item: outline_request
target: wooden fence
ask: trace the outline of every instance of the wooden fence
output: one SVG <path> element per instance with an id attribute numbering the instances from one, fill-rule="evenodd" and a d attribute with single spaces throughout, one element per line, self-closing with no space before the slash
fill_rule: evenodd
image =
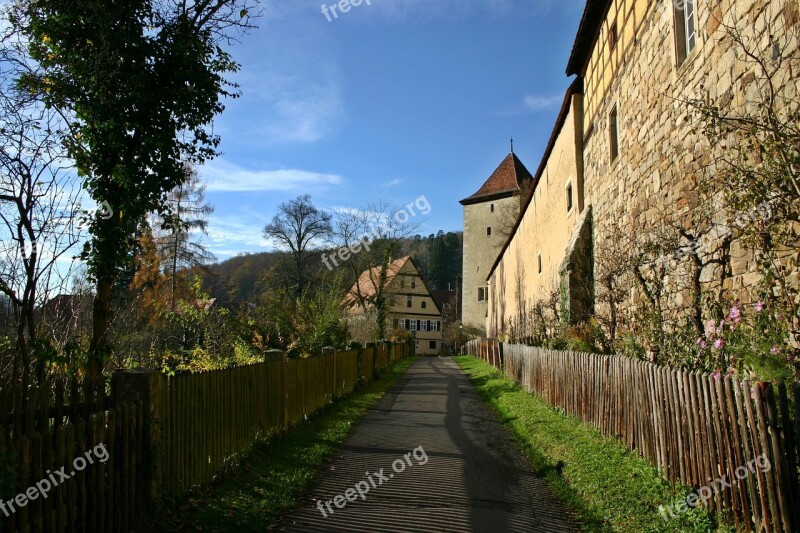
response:
<path id="1" fill-rule="evenodd" d="M 0 499 L 3 503 L 0 518 L 0 530 L 5 532 L 126 531 L 133 525 L 144 504 L 144 478 L 140 463 L 143 447 L 143 410 L 140 402 L 124 402 L 112 406 L 105 393 L 105 382 L 101 380 L 93 387 L 86 382 L 60 381 L 31 389 L 25 395 L 20 387 L 0 392 Z"/>
<path id="2" fill-rule="evenodd" d="M 0 500 L 6 507 L 0 509 L 0 532 L 131 531 L 145 506 L 162 497 L 174 497 L 195 486 L 211 481 L 232 457 L 248 449 L 258 439 L 286 430 L 334 400 L 353 391 L 360 382 L 370 381 L 392 362 L 413 354 L 411 345 L 371 345 L 358 351 L 332 352 L 306 359 L 270 358 L 263 363 L 242 367 L 169 377 L 158 371 L 126 371 L 113 374 L 109 396 L 102 380 L 93 388 L 81 383 L 53 383 L 24 395 L 21 390 L 0 391 Z M 36 483 L 44 480 L 54 485 L 47 498 L 33 497 Z M 30 501 L 11 510 L 7 502 L 28 492 Z M 61 481 L 61 468 L 70 478 Z"/>
<path id="3" fill-rule="evenodd" d="M 657 466 L 669 481 L 692 487 L 702 495 L 708 494 L 707 507 L 750 531 L 795 532 L 800 529 L 800 402 L 800 382 L 789 392 L 784 384 L 756 383 L 662 367 L 624 357 L 553 351 L 518 345 L 500 345 L 494 341 L 472 341 L 467 351 L 501 368 L 507 376 L 553 405 L 597 428 L 604 434 L 617 437 Z M 725 489 L 722 479 L 731 486 Z"/>
<path id="4" fill-rule="evenodd" d="M 163 445 L 153 453 L 163 454 L 160 485 L 165 496 L 176 496 L 197 485 L 209 482 L 231 457 L 249 448 L 255 440 L 286 430 L 340 397 L 353 391 L 359 380 L 371 381 L 376 372 L 382 372 L 390 362 L 411 354 L 409 346 L 383 344 L 352 351 L 328 353 L 320 356 L 300 359 L 280 359 L 245 367 L 166 378 L 163 396 Z"/>

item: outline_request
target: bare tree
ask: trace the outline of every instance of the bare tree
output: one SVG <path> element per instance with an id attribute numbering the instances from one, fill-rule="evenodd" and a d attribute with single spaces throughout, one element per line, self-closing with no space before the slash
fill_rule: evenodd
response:
<path id="1" fill-rule="evenodd" d="M 302 195 L 293 200 L 280 204 L 278 212 L 270 223 L 266 225 L 263 231 L 265 237 L 274 240 L 278 248 L 290 252 L 292 259 L 292 267 L 283 269 L 284 278 L 287 288 L 293 287 L 295 293 L 298 297 L 307 290 L 311 282 L 310 272 L 321 252 L 321 247 L 330 237 L 332 230 L 331 215 L 315 207 L 309 195 Z"/>
<path id="2" fill-rule="evenodd" d="M 343 260 L 342 266 L 350 271 L 350 279 L 359 280 L 362 275 L 366 276 L 365 283 L 355 283 L 349 293 L 350 297 L 364 313 L 374 312 L 378 339 L 387 338 L 387 315 L 394 301 L 394 296 L 387 286 L 392 260 L 397 259 L 402 250 L 401 241 L 414 234 L 419 226 L 419 222 L 414 221 L 411 214 L 403 209 L 399 209 L 386 202 L 379 202 L 362 209 L 338 212 L 334 225 L 332 244 L 345 253 L 347 260 Z M 332 256 L 330 262 L 336 261 Z"/>
<path id="3" fill-rule="evenodd" d="M 31 382 L 30 373 L 35 370 L 38 380 L 44 379 L 45 369 L 43 357 L 46 339 L 40 338 L 38 326 L 39 318 L 38 308 L 63 287 L 69 276 L 70 262 L 63 260 L 79 239 L 80 191 L 71 163 L 65 158 L 61 141 L 61 122 L 56 114 L 39 103 L 36 96 L 17 91 L 13 83 L 20 70 L 28 67 L 14 47 L 13 38 L 5 35 L 0 56 L 0 237 L 0 292 L 6 296 L 10 305 L 15 346 L 11 379 L 25 387 Z"/>
<path id="4" fill-rule="evenodd" d="M 703 175 L 703 185 L 718 206 L 731 231 L 753 254 L 757 265 L 764 274 L 760 295 L 782 310 L 795 348 L 800 342 L 800 285 L 798 278 L 800 263 L 800 102 L 797 95 L 800 88 L 796 73 L 800 67 L 800 27 L 796 5 L 778 2 L 764 12 L 765 38 L 759 41 L 746 35 L 735 23 L 722 22 L 726 44 L 739 52 L 746 70 L 742 82 L 743 97 L 736 101 L 726 98 L 716 100 L 708 97 L 690 102 L 701 127 L 711 144 L 722 148 Z M 782 20 L 786 22 L 780 28 L 772 27 Z M 772 9 L 783 10 L 772 14 Z"/>

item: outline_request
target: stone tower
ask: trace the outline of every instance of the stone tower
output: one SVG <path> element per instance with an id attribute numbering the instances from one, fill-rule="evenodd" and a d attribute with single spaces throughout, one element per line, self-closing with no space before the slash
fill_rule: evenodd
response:
<path id="1" fill-rule="evenodd" d="M 518 210 L 521 191 L 534 180 L 531 174 L 512 151 L 476 193 L 460 201 L 464 208 L 463 279 L 463 296 L 462 321 L 464 325 L 477 327 L 485 331 L 488 306 L 488 284 L 486 279 L 508 234 L 508 226 L 513 223 L 513 214 Z"/>

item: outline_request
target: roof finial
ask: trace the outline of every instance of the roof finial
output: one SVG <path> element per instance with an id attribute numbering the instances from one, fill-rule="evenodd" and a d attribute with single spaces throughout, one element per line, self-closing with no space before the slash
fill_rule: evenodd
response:
<path id="1" fill-rule="evenodd" d="M 510 141 L 511 143 L 511 152 L 513 155 L 514 151 L 514 143 L 513 136 L 512 136 Z"/>

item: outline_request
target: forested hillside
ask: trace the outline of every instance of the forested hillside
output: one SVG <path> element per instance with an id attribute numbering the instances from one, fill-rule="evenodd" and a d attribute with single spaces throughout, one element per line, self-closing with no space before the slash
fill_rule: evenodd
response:
<path id="1" fill-rule="evenodd" d="M 243 254 L 221 262 L 210 265 L 200 271 L 204 290 L 223 307 L 236 308 L 255 301 L 261 292 L 269 289 L 269 281 L 266 277 L 270 270 L 277 266 L 282 259 L 286 259 L 288 254 L 284 252 L 261 252 L 263 253 Z M 398 255 L 413 255 L 421 274 L 431 290 L 442 290 L 455 289 L 462 269 L 463 232 L 440 232 L 425 237 L 418 235 L 400 241 Z M 343 279 L 346 286 L 355 280 Z M 323 268 L 321 262 L 316 268 Z"/>

